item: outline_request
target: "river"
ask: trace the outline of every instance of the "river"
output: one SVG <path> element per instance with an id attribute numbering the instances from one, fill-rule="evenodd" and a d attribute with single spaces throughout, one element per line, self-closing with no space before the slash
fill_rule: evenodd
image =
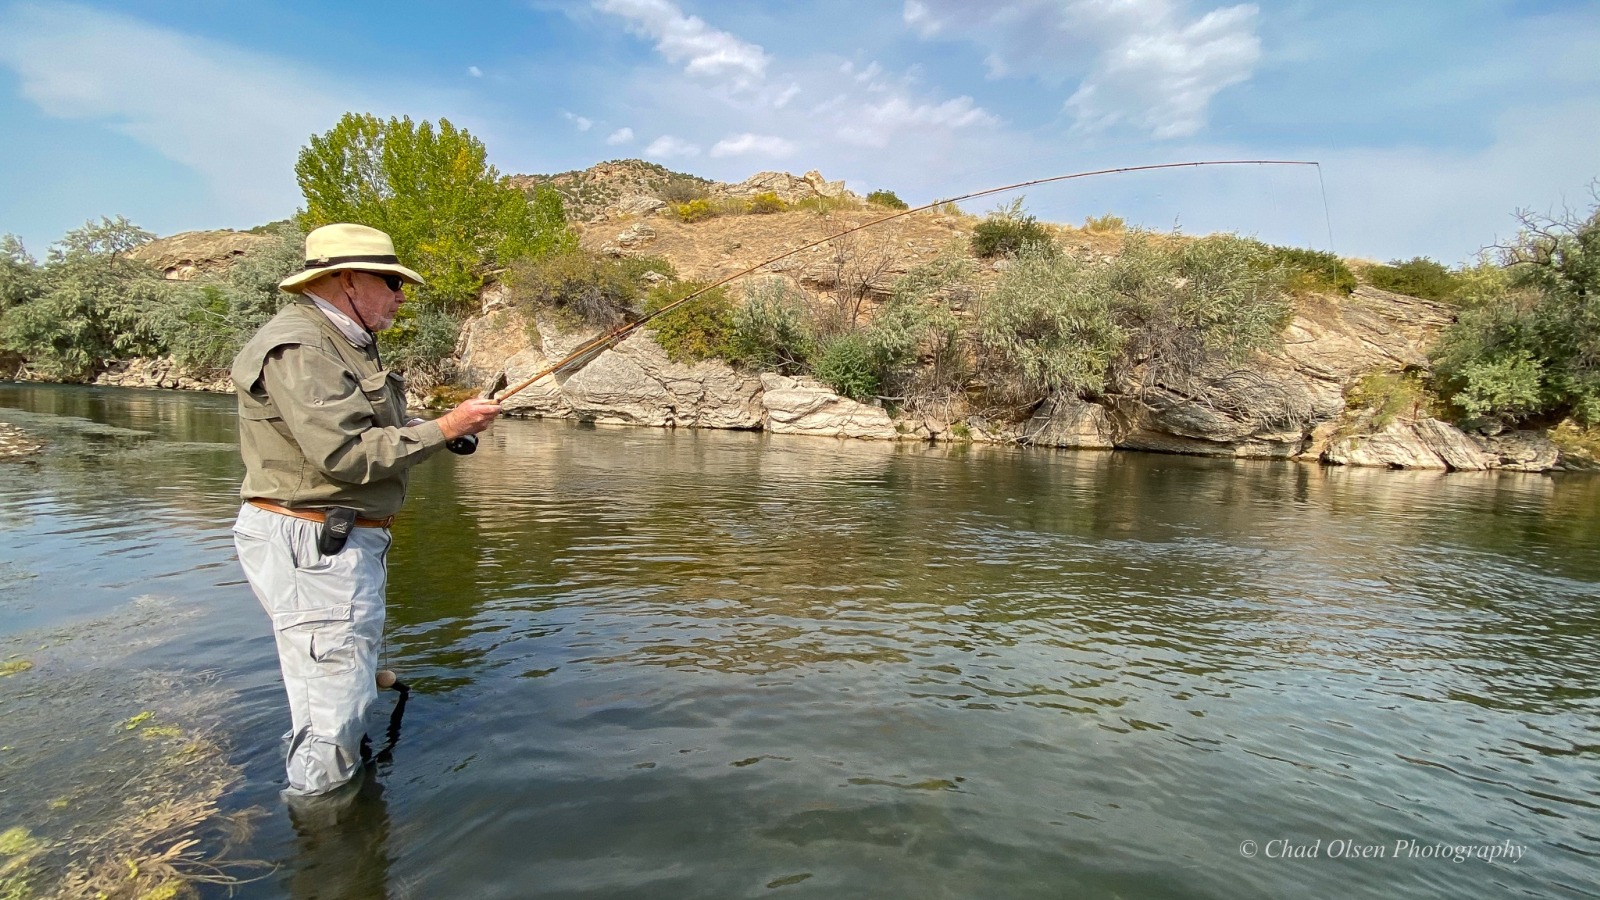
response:
<path id="1" fill-rule="evenodd" d="M 0 679 L 0 721 L 56 737 L 60 750 L 0 753 L 0 827 L 46 814 L 37 784 L 120 725 L 84 727 L 95 704 L 156 702 L 103 687 L 60 701 L 98 673 L 140 673 L 178 694 L 204 683 L 227 698 L 212 716 L 240 776 L 223 794 L 222 811 L 263 810 L 239 854 L 272 864 L 235 897 L 654 897 L 1160 898 L 1600 896 L 1600 479 L 1587 476 L 1398 472 L 1152 455 L 862 442 L 531 421 L 498 422 L 472 458 L 442 457 L 420 466 L 394 536 L 385 662 L 414 686 L 400 738 L 356 812 L 337 825 L 310 828 L 284 811 L 278 737 L 288 723 L 266 618 L 237 571 L 229 530 L 239 475 L 231 398 L 168 392 L 0 384 L 0 416 L 49 442 L 40 458 L 0 465 L 0 654 L 38 664 Z M 372 711 L 372 734 L 382 734 L 393 693 Z"/>

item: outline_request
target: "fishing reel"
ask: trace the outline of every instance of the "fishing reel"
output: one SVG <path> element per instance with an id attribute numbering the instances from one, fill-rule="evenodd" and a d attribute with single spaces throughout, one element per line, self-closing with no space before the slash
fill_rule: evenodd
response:
<path id="1" fill-rule="evenodd" d="M 445 446 L 447 450 L 458 455 L 472 455 L 478 447 L 479 442 L 477 434 L 469 434 L 445 441 Z"/>

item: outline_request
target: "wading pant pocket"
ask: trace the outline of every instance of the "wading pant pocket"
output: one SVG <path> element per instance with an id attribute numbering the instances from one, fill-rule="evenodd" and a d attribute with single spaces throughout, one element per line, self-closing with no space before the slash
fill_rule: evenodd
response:
<path id="1" fill-rule="evenodd" d="M 280 640 L 280 657 L 286 675 L 313 678 L 347 673 L 354 669 L 356 662 L 352 605 L 345 605 L 277 612 L 271 616 Z"/>

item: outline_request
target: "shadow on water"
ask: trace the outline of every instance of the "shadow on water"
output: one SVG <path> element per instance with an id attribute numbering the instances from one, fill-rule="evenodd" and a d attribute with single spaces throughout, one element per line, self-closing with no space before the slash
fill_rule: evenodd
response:
<path id="1" fill-rule="evenodd" d="M 807 896 L 1056 897 L 1469 896 L 1512 893 L 1592 895 L 1597 737 L 1595 706 L 1600 478 L 1333 470 L 1290 463 L 855 442 L 509 422 L 496 426 L 476 456 L 423 465 L 394 533 L 386 657 L 416 688 L 403 739 L 367 794 L 329 829 L 270 815 L 248 849 L 281 867 L 239 896 L 746 896 L 775 891 Z M 151 665 L 214 670 L 238 693 L 231 729 L 244 779 L 233 802 L 276 807 L 283 709 L 264 619 L 238 578 L 226 533 L 238 475 L 226 405 L 172 395 L 40 393 L 0 387 L 0 403 L 21 404 L 59 439 L 23 476 L 0 468 L 0 584 L 11 621 L 62 619 L 154 591 L 199 610 L 150 655 Z M 1525 846 L 1521 860 L 1329 859 L 1329 840 L 1396 848 L 1396 841 Z M 1241 841 L 1324 842 L 1321 858 L 1242 858 Z M 69 579 L 79 588 L 59 604 L 49 586 Z"/>

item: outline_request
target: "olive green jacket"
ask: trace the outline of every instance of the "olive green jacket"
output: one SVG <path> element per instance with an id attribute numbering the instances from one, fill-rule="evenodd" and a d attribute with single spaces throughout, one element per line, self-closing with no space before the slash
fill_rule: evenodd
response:
<path id="1" fill-rule="evenodd" d="M 404 500 L 409 468 L 443 448 L 445 437 L 436 421 L 405 428 L 404 384 L 399 376 L 382 368 L 375 345 L 355 348 L 308 298 L 297 298 L 257 332 L 235 358 L 231 373 L 237 393 L 241 451 L 246 469 L 240 497 L 267 500 L 292 508 L 353 507 L 367 518 L 385 518 L 398 512 Z"/>

